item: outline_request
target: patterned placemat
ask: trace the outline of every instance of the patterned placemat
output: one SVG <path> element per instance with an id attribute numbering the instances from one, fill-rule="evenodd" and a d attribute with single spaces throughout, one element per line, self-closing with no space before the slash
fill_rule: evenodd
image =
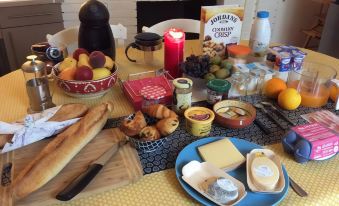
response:
<path id="1" fill-rule="evenodd" d="M 200 138 L 193 136 L 186 132 L 185 127 L 185 122 L 184 118 L 181 118 L 179 128 L 167 138 L 165 143 L 160 148 L 153 152 L 148 152 L 138 151 L 145 175 L 174 167 L 176 158 L 179 152 L 188 144 Z M 263 113 L 259 110 L 257 110 L 257 119 L 270 129 L 271 133 L 269 134 L 263 133 L 255 123 L 243 129 L 230 129 L 222 127 L 215 122 L 212 126 L 210 136 L 214 137 L 218 136 L 237 137 L 263 146 L 280 142 L 282 137 L 291 126 L 284 120 L 267 107 L 265 108 L 280 121 L 284 129 L 281 128 Z M 322 109 L 324 109 L 331 111 L 339 115 L 339 111 L 334 111 L 334 103 L 330 102 L 322 108 L 312 108 L 300 107 L 296 110 L 290 111 L 283 111 L 291 120 L 299 125 L 304 124 L 307 122 L 299 115 L 310 113 Z M 246 101 L 254 104 L 263 101 L 268 101 L 261 96 L 257 95 L 250 95 L 252 96 L 242 97 L 241 101 Z M 110 119 L 106 126 L 111 127 L 117 127 L 124 117 L 114 119 Z M 206 102 L 198 102 L 193 104 L 196 105 L 210 107 Z"/>

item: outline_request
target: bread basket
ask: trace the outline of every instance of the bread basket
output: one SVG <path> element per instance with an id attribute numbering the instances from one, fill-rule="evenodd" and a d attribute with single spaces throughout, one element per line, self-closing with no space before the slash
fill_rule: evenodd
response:
<path id="1" fill-rule="evenodd" d="M 162 147 L 172 135 L 170 135 L 161 138 L 157 140 L 151 140 L 153 141 L 139 139 L 135 137 L 128 137 L 129 140 L 134 147 L 139 151 L 140 151 L 148 153 L 149 152 L 153 152 Z M 158 120 L 158 119 L 151 117 L 146 114 L 144 114 L 144 115 L 147 125 L 151 125 L 155 124 Z M 132 114 L 126 117 L 126 118 L 131 120 L 134 118 L 135 114 Z"/>

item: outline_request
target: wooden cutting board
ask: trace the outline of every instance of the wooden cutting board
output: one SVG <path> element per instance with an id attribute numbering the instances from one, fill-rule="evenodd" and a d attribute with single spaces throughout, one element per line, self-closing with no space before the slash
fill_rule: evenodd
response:
<path id="1" fill-rule="evenodd" d="M 14 203 L 10 196 L 9 187 L 0 186 L 0 205 L 3 206 L 11 205 L 40 206 L 61 202 L 55 199 L 56 194 L 62 190 L 68 183 L 86 169 L 90 162 L 95 160 L 109 148 L 114 144 L 117 144 L 117 137 L 123 137 L 123 133 L 117 128 L 102 130 L 89 144 L 85 146 L 61 172 L 49 182 L 38 190 L 21 200 Z M 79 198 L 116 188 L 136 181 L 142 177 L 143 173 L 142 167 L 137 153 L 135 149 L 128 143 L 122 146 L 121 146 L 118 152 L 104 167 L 86 188 L 73 199 Z M 1 155 L 1 166 L 9 162 L 12 162 L 12 181 L 18 174 L 50 140 L 43 140 L 14 151 Z"/>

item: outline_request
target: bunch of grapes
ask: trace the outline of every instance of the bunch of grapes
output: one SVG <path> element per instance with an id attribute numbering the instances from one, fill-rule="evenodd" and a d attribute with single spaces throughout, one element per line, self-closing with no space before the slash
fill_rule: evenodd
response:
<path id="1" fill-rule="evenodd" d="M 199 78 L 203 78 L 205 74 L 207 74 L 209 71 L 209 65 L 210 57 L 207 55 L 197 56 L 193 54 L 186 58 L 186 61 L 181 64 L 180 67 L 185 74 L 192 77 Z"/>

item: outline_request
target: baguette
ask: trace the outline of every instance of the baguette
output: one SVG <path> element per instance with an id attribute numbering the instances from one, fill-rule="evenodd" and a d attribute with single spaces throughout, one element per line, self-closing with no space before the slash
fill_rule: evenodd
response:
<path id="1" fill-rule="evenodd" d="M 101 130 L 106 122 L 113 107 L 112 103 L 103 103 L 91 109 L 90 109 L 88 113 L 79 121 L 66 129 L 45 146 L 42 150 L 17 176 L 14 181 L 11 190 L 14 199 L 20 199 L 26 197 L 27 195 L 40 188 L 60 172 L 82 148 L 96 136 Z"/>
<path id="2" fill-rule="evenodd" d="M 53 121 L 60 122 L 84 116 L 87 112 L 88 111 L 88 107 L 84 104 L 76 103 L 71 103 L 69 104 L 65 104 L 61 106 L 61 108 L 47 121 Z"/>
<path id="3" fill-rule="evenodd" d="M 65 104 L 61 106 L 61 108 L 47 121 L 55 121 L 60 122 L 75 118 L 78 118 L 84 116 L 88 110 L 88 108 L 86 105 L 78 103 L 72 103 L 68 104 Z M 2 149 L 6 143 L 7 143 L 11 142 L 13 135 L 14 134 L 0 134 L 0 149 Z"/>
<path id="4" fill-rule="evenodd" d="M 142 111 L 152 117 L 159 118 L 157 119 L 162 119 L 170 117 L 174 117 L 178 118 L 177 114 L 171 110 L 169 109 L 165 106 L 161 104 L 155 104 L 153 105 L 149 105 L 151 106 L 142 109 Z"/>

